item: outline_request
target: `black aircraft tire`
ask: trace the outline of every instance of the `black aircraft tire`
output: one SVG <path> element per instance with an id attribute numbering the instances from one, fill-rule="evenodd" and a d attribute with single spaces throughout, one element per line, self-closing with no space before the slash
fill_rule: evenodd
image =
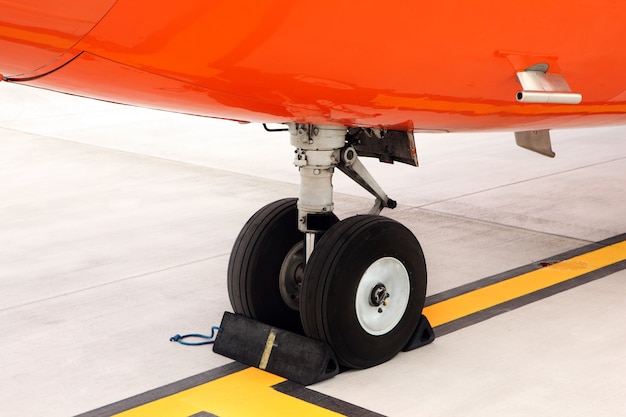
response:
<path id="1" fill-rule="evenodd" d="M 304 267 L 304 235 L 298 228 L 297 198 L 287 198 L 270 203 L 256 212 L 246 223 L 237 237 L 230 255 L 227 273 L 227 283 L 229 298 L 234 312 L 270 325 L 286 330 L 303 334 L 299 311 L 299 285 L 293 276 Z M 329 226 L 339 221 L 332 212 L 327 219 Z M 294 299 L 285 301 L 289 296 Z M 285 274 L 293 275 L 286 278 Z"/>
<path id="2" fill-rule="evenodd" d="M 303 234 L 297 229 L 297 198 L 287 198 L 270 203 L 255 213 L 243 227 L 236 240 L 230 255 L 227 274 L 228 293 L 234 312 L 276 327 L 295 332 L 302 333 L 302 329 L 298 311 L 289 308 L 284 302 L 281 296 L 278 283 L 281 266 L 288 252 L 299 242 L 303 241 Z"/>
<path id="3" fill-rule="evenodd" d="M 425 302 L 426 286 L 426 267 L 423 252 L 414 234 L 401 224 L 391 219 L 379 216 L 366 215 L 352 217 L 335 224 L 319 240 L 306 266 L 300 300 L 300 314 L 305 334 L 328 343 L 334 351 L 341 365 L 351 368 L 366 368 L 380 364 L 392 358 L 404 347 L 415 330 Z M 387 294 L 386 304 L 377 298 L 376 294 Z"/>

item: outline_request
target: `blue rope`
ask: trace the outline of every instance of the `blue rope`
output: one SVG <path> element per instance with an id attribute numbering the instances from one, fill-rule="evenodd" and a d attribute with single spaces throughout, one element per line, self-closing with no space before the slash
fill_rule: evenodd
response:
<path id="1" fill-rule="evenodd" d="M 212 344 L 216 341 L 213 339 L 217 336 L 216 332 L 220 332 L 224 330 L 217 326 L 213 326 L 211 330 L 211 334 L 207 336 L 208 335 L 196 334 L 189 334 L 183 335 L 177 334 L 168 339 L 173 342 L 177 342 L 184 345 L 193 346 L 197 346 L 201 345 Z M 188 338 L 189 337 L 194 337 L 198 338 L 209 339 L 208 341 L 200 342 L 186 342 L 181 339 Z"/>

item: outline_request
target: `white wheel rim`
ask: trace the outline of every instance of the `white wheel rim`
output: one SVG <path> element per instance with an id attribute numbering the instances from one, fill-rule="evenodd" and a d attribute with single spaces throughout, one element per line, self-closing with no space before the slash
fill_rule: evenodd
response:
<path id="1" fill-rule="evenodd" d="M 391 331 L 401 320 L 409 303 L 410 289 L 410 282 L 409 275 L 405 267 L 398 259 L 391 257 L 385 257 L 377 260 L 369 266 L 361 278 L 356 293 L 355 306 L 357 318 L 362 328 L 368 333 L 376 336 L 383 335 Z M 389 294 L 384 303 L 376 305 L 371 302 L 372 292 L 377 288 L 381 288 L 381 283 Z"/>

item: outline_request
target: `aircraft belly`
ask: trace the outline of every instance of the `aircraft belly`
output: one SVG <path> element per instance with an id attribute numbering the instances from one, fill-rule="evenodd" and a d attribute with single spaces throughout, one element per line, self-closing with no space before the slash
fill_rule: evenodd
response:
<path id="1" fill-rule="evenodd" d="M 162 110 L 201 115 L 208 115 L 212 117 L 245 121 L 273 119 L 283 120 L 294 116 L 281 107 L 268 102 L 261 106 L 247 98 L 208 89 L 202 86 L 135 68 L 88 53 L 83 52 L 66 65 L 50 74 L 31 81 L 30 84 L 36 86 L 86 97 L 93 97 L 107 101 L 117 102 Z"/>
<path id="2" fill-rule="evenodd" d="M 567 106 L 525 105 L 514 103 L 501 104 L 465 101 L 428 96 L 420 98 L 402 98 L 381 94 L 371 101 L 348 103 L 336 106 L 304 99 L 299 100 L 279 99 L 275 97 L 262 98 L 243 92 L 222 91 L 202 85 L 137 68 L 89 53 L 83 52 L 63 67 L 43 77 L 31 80 L 29 84 L 67 93 L 145 107 L 211 117 L 252 122 L 285 122 L 294 120 L 309 123 L 357 126 L 392 126 L 400 129 L 422 131 L 465 131 L 510 128 L 520 126 L 527 130 L 553 128 L 561 126 L 584 126 L 592 118 L 594 123 L 608 124 L 626 121 L 626 104 L 604 105 L 579 105 L 573 110 Z"/>
<path id="3" fill-rule="evenodd" d="M 586 8 L 567 9 L 567 18 L 557 25 L 568 3 L 560 1 L 549 3 L 530 0 L 525 8 L 483 0 L 443 5 L 434 3 L 374 2 L 356 7 L 328 0 L 313 3 L 282 0 L 253 2 L 185 0 L 173 8 L 163 1 L 120 0 L 86 37 L 71 48 L 72 58 L 84 54 L 67 66 L 36 81 L 37 85 L 108 100 L 215 117 L 250 121 L 319 123 L 437 131 L 461 131 L 495 129 L 527 130 L 626 122 L 626 86 L 622 76 L 626 63 L 624 48 L 626 6 L 606 0 Z M 547 62 L 553 72 L 564 75 L 573 90 L 582 94 L 581 105 L 518 103 L 515 98 L 520 86 L 515 77 L 524 66 Z M 510 30 L 516 22 L 525 24 L 521 30 Z M 99 57 L 86 65 L 86 56 Z"/>

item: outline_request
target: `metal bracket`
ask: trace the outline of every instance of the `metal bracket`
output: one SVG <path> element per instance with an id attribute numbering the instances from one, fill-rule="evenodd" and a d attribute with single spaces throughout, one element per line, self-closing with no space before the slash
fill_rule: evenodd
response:
<path id="1" fill-rule="evenodd" d="M 517 102 L 528 103 L 559 104 L 579 104 L 582 100 L 582 94 L 572 92 L 563 75 L 559 74 L 551 74 L 547 73 L 548 67 L 546 64 L 537 64 L 523 71 L 517 72 L 517 78 L 522 86 L 522 90 L 516 93 Z"/>
<path id="2" fill-rule="evenodd" d="M 376 199 L 374 206 L 370 209 L 369 214 L 379 214 L 385 207 L 393 209 L 397 206 L 397 202 L 389 198 L 373 177 L 359 159 L 356 151 L 352 146 L 348 146 L 340 151 L 340 162 L 337 167 L 349 177 L 373 195 Z"/>
<path id="3" fill-rule="evenodd" d="M 356 150 L 360 156 L 377 158 L 382 162 L 388 163 L 399 162 L 414 166 L 418 166 L 418 161 L 413 133 L 410 131 L 404 131 L 368 128 L 352 128 L 348 130 L 347 140 Z"/>

